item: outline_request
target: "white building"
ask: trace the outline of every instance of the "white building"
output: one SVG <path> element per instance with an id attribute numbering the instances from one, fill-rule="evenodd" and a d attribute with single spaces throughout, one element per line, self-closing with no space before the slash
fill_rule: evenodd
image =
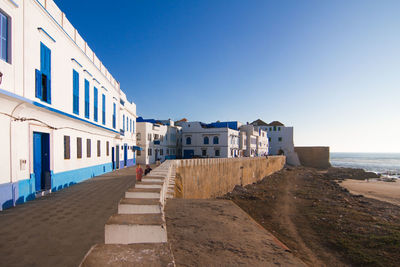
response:
<path id="1" fill-rule="evenodd" d="M 269 142 L 269 155 L 276 155 L 281 154 L 285 155 L 289 164 L 294 165 L 300 165 L 298 157 L 294 150 L 293 133 L 293 127 L 288 127 L 278 121 L 274 121 L 268 124 L 263 121 L 259 119 L 251 123 L 254 125 L 266 131 L 268 136 Z"/>
<path id="2" fill-rule="evenodd" d="M 183 158 L 204 157 L 211 157 L 230 158 L 239 156 L 239 131 L 230 128 L 220 122 L 208 124 L 206 124 L 199 122 L 190 122 L 182 121 L 178 123 L 182 128 L 182 153 Z M 236 124 L 236 126 L 231 128 L 237 128 L 238 122 L 231 122 Z"/>
<path id="3" fill-rule="evenodd" d="M 38 194 L 50 189 L 54 191 L 119 167 L 135 164 L 135 131 L 136 105 L 128 101 L 120 86 L 61 11 L 52 0 L 0 0 L 0 71 L 2 76 L 0 86 L 0 147 L 0 160 L 2 164 L 0 171 L 0 210 L 34 198 Z"/>
<path id="4" fill-rule="evenodd" d="M 243 149 L 243 152 L 244 156 L 249 157 L 263 156 L 268 155 L 268 141 L 267 132 L 264 130 L 258 127 L 251 124 L 246 124 L 248 125 L 242 125 L 240 128 L 241 136 L 243 140 L 245 139 L 246 140 L 245 149 Z M 244 141 L 242 141 L 243 143 L 244 145 Z"/>
<path id="5" fill-rule="evenodd" d="M 145 120 L 140 117 L 137 120 L 137 140 L 138 144 L 143 150 L 137 152 L 137 162 L 141 164 L 151 164 L 155 163 L 157 159 L 161 161 L 168 159 L 176 159 L 178 151 L 178 140 L 180 137 L 180 131 L 181 127 L 175 126 L 173 120 L 160 121 L 152 120 L 154 119 Z"/>

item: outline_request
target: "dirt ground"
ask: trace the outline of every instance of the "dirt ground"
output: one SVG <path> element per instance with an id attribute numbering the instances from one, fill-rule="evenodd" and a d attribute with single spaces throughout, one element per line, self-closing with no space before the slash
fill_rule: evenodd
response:
<path id="1" fill-rule="evenodd" d="M 400 258 L 400 207 L 392 204 L 357 195 L 353 195 L 339 185 L 327 174 L 311 169 L 302 167 L 285 169 L 264 179 L 258 183 L 242 187 L 237 186 L 233 192 L 227 194 L 224 198 L 232 200 L 264 227 L 284 243 L 300 258 L 310 266 L 399 266 Z"/>
<path id="2" fill-rule="evenodd" d="M 367 181 L 363 180 L 353 180 L 349 179 L 342 182 L 341 185 L 348 189 L 352 193 L 358 195 L 360 194 L 366 197 L 372 198 L 391 203 L 400 206 L 400 181 L 392 182 L 388 182 L 372 180 Z"/>
<path id="3" fill-rule="evenodd" d="M 224 200 L 182 199 L 171 199 L 167 201 L 166 210 L 166 218 L 168 233 L 168 239 L 172 249 L 177 266 L 287 266 L 306 266 L 302 262 L 291 253 L 267 231 L 253 220 L 241 209 L 231 201 Z"/>

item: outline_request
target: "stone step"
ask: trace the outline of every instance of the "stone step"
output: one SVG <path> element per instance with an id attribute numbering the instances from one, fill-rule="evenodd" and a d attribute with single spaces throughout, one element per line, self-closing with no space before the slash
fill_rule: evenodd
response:
<path id="1" fill-rule="evenodd" d="M 138 266 L 151 266 L 155 267 L 168 266 L 175 266 L 172 254 L 167 243 L 161 243 L 145 244 L 140 243 L 136 244 L 130 244 L 126 245 L 118 244 L 97 244 L 92 247 L 82 261 L 79 267 L 105 267 Z"/>
<path id="2" fill-rule="evenodd" d="M 144 243 L 160 243 L 167 242 L 167 236 L 165 224 L 160 214 L 118 214 L 110 216 L 105 226 L 105 244 L 121 244 Z"/>
<path id="3" fill-rule="evenodd" d="M 158 198 L 124 198 L 120 200 L 118 207 L 118 214 L 154 214 L 161 213 L 161 208 L 160 199 Z"/>
<path id="4" fill-rule="evenodd" d="M 160 199 L 161 193 L 161 188 L 129 188 L 125 193 L 125 197 L 128 198 L 156 198 Z"/>
<path id="5" fill-rule="evenodd" d="M 162 179 L 160 178 L 156 178 L 150 177 L 152 178 L 142 178 L 142 182 L 162 182 L 164 181 L 163 177 Z"/>

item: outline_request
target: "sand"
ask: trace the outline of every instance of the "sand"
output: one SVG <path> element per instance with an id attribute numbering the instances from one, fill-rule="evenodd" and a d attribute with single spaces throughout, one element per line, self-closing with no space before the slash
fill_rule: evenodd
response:
<path id="1" fill-rule="evenodd" d="M 365 197 L 372 198 L 394 204 L 400 206 L 400 181 L 392 182 L 388 182 L 373 180 L 368 181 L 362 180 L 355 180 L 349 179 L 342 182 L 341 185 L 349 190 L 351 193 L 359 195 L 364 195 Z"/>

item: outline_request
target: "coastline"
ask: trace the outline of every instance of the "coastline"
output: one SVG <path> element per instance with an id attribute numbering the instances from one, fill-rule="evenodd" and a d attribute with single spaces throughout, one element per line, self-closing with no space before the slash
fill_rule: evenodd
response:
<path id="1" fill-rule="evenodd" d="M 400 180 L 398 179 L 394 182 L 389 182 L 381 181 L 374 179 L 370 179 L 369 181 L 363 180 L 346 179 L 339 184 L 351 192 L 350 193 L 357 195 L 362 195 L 365 197 L 371 198 L 386 202 L 400 206 Z"/>

